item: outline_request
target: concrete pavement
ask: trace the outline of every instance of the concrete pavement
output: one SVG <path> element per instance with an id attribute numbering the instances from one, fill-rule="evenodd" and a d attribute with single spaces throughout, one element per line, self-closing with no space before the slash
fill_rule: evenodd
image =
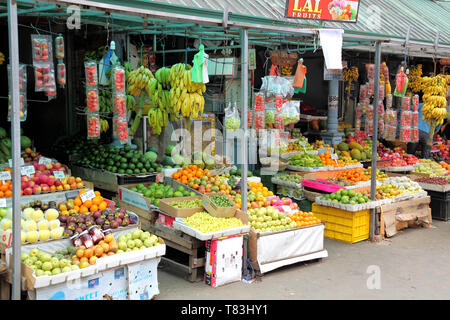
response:
<path id="1" fill-rule="evenodd" d="M 365 241 L 351 245 L 325 238 L 325 247 L 328 251 L 329 257 L 314 263 L 302 263 L 277 269 L 264 275 L 261 280 L 250 284 L 238 282 L 215 288 L 210 287 L 201 282 L 193 283 L 184 280 L 183 275 L 167 267 L 158 271 L 160 294 L 156 299 L 190 299 L 194 300 L 223 299 L 260 299 L 264 300 L 309 299 L 450 299 L 450 222 L 433 221 L 434 228 L 426 228 L 406 229 L 387 241 L 380 243 L 372 243 Z M 367 282 L 372 285 L 377 277 L 379 269 L 380 289 L 368 289 Z"/>

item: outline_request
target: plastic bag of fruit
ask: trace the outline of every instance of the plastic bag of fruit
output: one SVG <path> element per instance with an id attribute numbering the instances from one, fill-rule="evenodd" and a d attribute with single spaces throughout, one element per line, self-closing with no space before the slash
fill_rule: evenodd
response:
<path id="1" fill-rule="evenodd" d="M 112 79 L 113 93 L 124 94 L 125 94 L 125 71 L 123 67 L 119 66 L 114 66 L 112 72 Z"/>
<path id="2" fill-rule="evenodd" d="M 26 96 L 27 86 L 27 78 L 26 65 L 24 64 L 19 64 L 19 91 L 20 93 L 24 93 Z M 13 89 L 12 88 L 11 79 L 11 66 L 8 64 L 7 68 L 8 72 L 8 82 L 9 90 Z"/>
<path id="3" fill-rule="evenodd" d="M 21 94 L 19 95 L 20 111 L 20 121 L 22 122 L 26 120 L 27 118 L 27 100 L 25 94 Z M 10 93 L 8 96 L 8 102 L 9 100 L 8 107 L 8 119 L 6 119 L 10 122 L 11 121 L 12 113 L 11 114 L 12 108 L 12 97 Z"/>
<path id="4" fill-rule="evenodd" d="M 90 139 L 99 139 L 100 137 L 100 118 L 98 112 L 94 112 L 92 113 L 88 112 L 87 117 L 87 138 Z"/>
<path id="5" fill-rule="evenodd" d="M 401 103 L 401 110 L 404 111 L 410 111 L 411 109 L 411 98 L 407 96 L 403 97 L 402 96 Z"/>
<path id="6" fill-rule="evenodd" d="M 31 34 L 32 50 L 32 54 L 33 64 L 48 64 L 53 62 L 52 41 L 51 36 L 47 35 L 43 35 Z"/>
<path id="7" fill-rule="evenodd" d="M 230 131 L 239 129 L 240 127 L 240 118 L 236 103 L 235 101 L 233 105 L 230 101 L 228 105 L 228 106 L 225 110 L 225 118 L 224 120 L 225 128 Z"/>
<path id="8" fill-rule="evenodd" d="M 86 83 L 86 87 L 96 87 L 98 84 L 97 64 L 97 63 L 93 61 L 87 61 L 89 62 L 85 62 L 85 71 Z"/>
<path id="9" fill-rule="evenodd" d="M 117 138 L 121 144 L 126 144 L 128 141 L 128 131 L 127 122 L 125 117 L 120 117 L 114 116 L 113 119 L 113 136 Z"/>
<path id="10" fill-rule="evenodd" d="M 66 83 L 66 68 L 64 63 L 58 63 L 57 66 L 57 79 L 58 83 L 61 88 L 64 88 Z"/>
<path id="11" fill-rule="evenodd" d="M 386 108 L 388 109 L 392 108 L 393 98 L 392 94 L 390 93 L 386 95 Z"/>

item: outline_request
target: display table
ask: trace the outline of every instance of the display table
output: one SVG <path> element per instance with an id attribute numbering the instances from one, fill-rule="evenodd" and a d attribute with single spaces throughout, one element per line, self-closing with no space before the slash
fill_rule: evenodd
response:
<path id="1" fill-rule="evenodd" d="M 155 180 L 157 173 L 150 173 L 130 175 L 123 175 L 110 172 L 98 169 L 86 168 L 73 165 L 71 168 L 72 170 L 72 174 L 95 183 L 95 187 L 100 189 L 109 191 L 117 194 L 118 187 L 119 185 L 132 184 L 151 182 Z"/>
<path id="2" fill-rule="evenodd" d="M 98 260 L 96 264 L 86 268 L 63 273 L 57 275 L 36 277 L 33 270 L 22 262 L 22 289 L 28 291 L 28 300 L 149 300 L 159 294 L 157 275 L 157 266 L 166 251 L 165 242 L 159 237 L 159 245 L 140 250 L 123 253 L 105 257 Z M 72 242 L 68 239 L 63 239 L 43 243 L 26 245 L 22 246 L 22 252 L 29 252 L 35 248 L 49 252 L 66 248 Z M 138 228 L 135 226 L 114 230 L 113 233 L 115 238 Z M 8 282 L 11 283 L 11 272 L 9 268 Z M 7 255 L 12 248 L 8 248 Z"/>
<path id="3" fill-rule="evenodd" d="M 250 259 L 253 267 L 260 275 L 284 266 L 304 261 L 320 259 L 328 256 L 328 252 L 324 248 L 324 224 L 281 231 L 275 232 L 271 232 L 257 233 L 254 229 L 250 229 L 249 244 Z"/>

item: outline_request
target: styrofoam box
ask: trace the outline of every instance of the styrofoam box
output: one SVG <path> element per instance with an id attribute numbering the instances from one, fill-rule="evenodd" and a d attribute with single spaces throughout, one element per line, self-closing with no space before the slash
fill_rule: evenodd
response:
<path id="1" fill-rule="evenodd" d="M 203 233 L 196 229 L 189 226 L 185 224 L 180 221 L 174 221 L 173 224 L 174 229 L 179 230 L 200 240 L 204 241 L 212 239 L 230 236 L 250 232 L 250 227 L 248 225 L 219 231 L 208 233 Z"/>

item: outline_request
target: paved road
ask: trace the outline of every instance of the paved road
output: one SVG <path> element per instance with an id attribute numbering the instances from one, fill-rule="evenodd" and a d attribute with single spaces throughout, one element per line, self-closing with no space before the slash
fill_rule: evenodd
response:
<path id="1" fill-rule="evenodd" d="M 325 239 L 325 246 L 330 256 L 319 262 L 293 265 L 277 269 L 264 275 L 261 281 L 250 284 L 238 282 L 216 288 L 212 288 L 201 282 L 191 283 L 183 279 L 182 275 L 168 268 L 159 270 L 160 295 L 155 299 L 198 299 L 202 300 L 211 299 L 268 299 L 272 300 L 285 299 L 450 299 L 450 222 L 435 221 L 433 229 L 408 229 L 387 241 L 380 243 L 361 242 L 352 245 L 332 240 Z M 370 265 L 380 269 L 381 289 L 369 290 L 367 286 L 368 278 L 375 279 L 373 274 L 366 273 Z"/>

